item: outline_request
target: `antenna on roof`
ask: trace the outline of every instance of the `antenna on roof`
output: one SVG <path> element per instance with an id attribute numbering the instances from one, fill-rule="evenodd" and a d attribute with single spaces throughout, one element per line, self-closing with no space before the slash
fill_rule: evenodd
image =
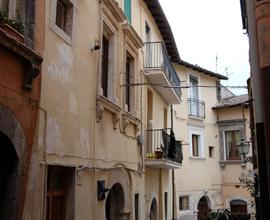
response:
<path id="1" fill-rule="evenodd" d="M 215 71 L 217 74 L 218 62 L 218 54 L 216 52 L 216 58 L 215 63 L 216 61 L 215 66 Z"/>

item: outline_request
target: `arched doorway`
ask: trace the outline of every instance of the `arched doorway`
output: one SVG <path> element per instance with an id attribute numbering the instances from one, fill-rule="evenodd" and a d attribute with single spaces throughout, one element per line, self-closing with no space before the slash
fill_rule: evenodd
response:
<path id="1" fill-rule="evenodd" d="M 151 204 L 150 213 L 150 220 L 157 220 L 157 202 L 155 198 L 154 197 Z"/>
<path id="2" fill-rule="evenodd" d="M 1 161 L 0 166 L 0 199 L 1 197 L 0 204 L 0 219 L 15 219 L 16 217 L 14 211 L 16 210 L 15 206 L 17 205 L 16 200 L 18 201 L 16 197 L 18 170 L 18 159 L 17 154 L 13 145 L 11 141 L 4 133 L 0 132 L 0 144 L 1 148 L 0 161 Z"/>
<path id="3" fill-rule="evenodd" d="M 107 197 L 105 206 L 106 216 L 106 220 L 119 220 L 123 219 L 123 215 L 124 201 L 124 193 L 121 184 L 117 183 L 113 185 Z"/>
<path id="4" fill-rule="evenodd" d="M 249 214 L 248 216 L 247 207 L 247 202 L 240 199 L 235 199 L 230 202 L 230 207 L 232 214 L 235 220 L 236 219 L 241 217 L 241 219 L 245 220 L 249 220 L 250 218 Z"/>
<path id="5" fill-rule="evenodd" d="M 198 211 L 198 220 L 206 220 L 207 218 L 208 213 L 210 206 L 209 201 L 208 203 L 208 198 L 205 196 L 203 196 L 199 201 L 197 209 Z"/>

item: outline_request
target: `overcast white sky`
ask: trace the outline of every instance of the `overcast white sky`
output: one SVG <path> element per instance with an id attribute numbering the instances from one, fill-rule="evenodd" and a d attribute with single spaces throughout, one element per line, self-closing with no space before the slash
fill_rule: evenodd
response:
<path id="1" fill-rule="evenodd" d="M 248 40 L 247 36 L 242 29 L 240 4 L 240 0 L 159 0 L 173 31 L 181 59 L 193 64 L 197 64 L 202 67 L 211 70 L 215 72 L 216 68 L 216 53 L 218 58 L 217 72 L 226 76 L 226 68 L 228 68 L 229 79 L 228 82 L 223 81 L 222 85 L 246 85 L 246 81 L 249 76 L 248 47 Z M 233 89 L 232 91 L 236 94 L 248 93 L 245 89 L 238 90 Z"/>

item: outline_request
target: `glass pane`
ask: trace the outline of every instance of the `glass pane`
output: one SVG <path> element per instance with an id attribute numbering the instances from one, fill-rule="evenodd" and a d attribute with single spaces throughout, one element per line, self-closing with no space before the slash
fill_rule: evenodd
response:
<path id="1" fill-rule="evenodd" d="M 226 153 L 226 159 L 235 160 L 240 159 L 240 157 L 238 152 L 238 148 L 237 146 L 240 141 L 240 132 L 239 130 L 236 130 L 232 131 L 225 131 L 225 135 Z"/>
<path id="2" fill-rule="evenodd" d="M 64 213 L 65 209 L 64 204 L 65 204 L 64 199 L 64 197 L 60 197 L 60 196 L 58 197 L 54 197 L 52 203 L 52 216 L 51 220 L 64 220 Z"/>
<path id="3" fill-rule="evenodd" d="M 65 27 L 66 14 L 67 6 L 60 0 L 58 0 L 57 3 L 56 18 L 56 24 L 59 28 L 60 27 L 63 31 Z"/>
<path id="4" fill-rule="evenodd" d="M 64 173 L 59 170 L 57 170 L 56 172 L 55 170 L 54 181 L 54 190 L 59 191 L 63 190 L 63 183 Z"/>
<path id="5" fill-rule="evenodd" d="M 199 148 L 198 144 L 199 145 L 198 141 L 199 137 L 198 135 L 192 135 L 192 146 L 193 156 L 199 156 L 198 146 Z"/>
<path id="6" fill-rule="evenodd" d="M 9 0 L 0 0 L 0 10 L 6 13 L 7 14 L 8 14 L 8 10 Z"/>

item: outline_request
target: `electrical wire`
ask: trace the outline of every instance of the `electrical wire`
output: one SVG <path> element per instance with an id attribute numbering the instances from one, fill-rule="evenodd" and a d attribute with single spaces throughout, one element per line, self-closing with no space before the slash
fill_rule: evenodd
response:
<path id="1" fill-rule="evenodd" d="M 169 86 L 156 83 L 132 83 L 130 84 L 126 84 L 120 85 L 121 87 L 138 86 L 147 85 L 160 87 L 165 88 L 172 88 L 185 89 L 197 87 L 200 88 L 222 88 L 222 87 L 234 89 L 248 89 L 248 87 L 246 86 L 222 86 L 224 85 L 216 86 L 204 85 L 192 86 L 188 85 L 184 86 Z"/>

